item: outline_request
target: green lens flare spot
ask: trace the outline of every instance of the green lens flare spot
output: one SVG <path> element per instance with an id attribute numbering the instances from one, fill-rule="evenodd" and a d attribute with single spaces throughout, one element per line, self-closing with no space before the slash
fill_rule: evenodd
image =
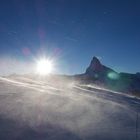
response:
<path id="1" fill-rule="evenodd" d="M 118 74 L 114 72 L 110 72 L 109 74 L 108 72 L 108 76 L 107 74 L 108 78 L 109 78 L 113 80 L 115 80 L 119 79 L 119 74 Z"/>

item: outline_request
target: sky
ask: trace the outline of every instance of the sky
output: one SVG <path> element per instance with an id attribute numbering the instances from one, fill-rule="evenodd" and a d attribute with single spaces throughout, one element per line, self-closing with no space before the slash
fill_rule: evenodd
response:
<path id="1" fill-rule="evenodd" d="M 103 64 L 112 68 L 119 72 L 122 71 L 132 73 L 140 72 L 140 0 L 0 0 L 0 66 L 1 64 L 0 73 L 5 73 L 32 72 L 35 61 L 36 60 L 44 55 L 54 60 L 55 64 L 56 73 L 71 74 L 83 73 L 88 66 L 93 56 L 97 56 Z"/>

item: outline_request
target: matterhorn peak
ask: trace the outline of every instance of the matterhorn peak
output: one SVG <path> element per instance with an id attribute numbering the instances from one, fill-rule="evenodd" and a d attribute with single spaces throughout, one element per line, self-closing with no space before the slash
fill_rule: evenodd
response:
<path id="1" fill-rule="evenodd" d="M 97 67 L 97 66 L 101 65 L 101 63 L 98 58 L 94 56 L 91 62 L 91 66 L 93 66 Z"/>
<path id="2" fill-rule="evenodd" d="M 99 61 L 98 57 L 94 56 L 92 60 L 97 61 Z"/>
<path id="3" fill-rule="evenodd" d="M 94 56 L 91 62 L 89 67 L 87 68 L 93 71 L 100 71 L 102 67 L 102 65 L 98 58 Z"/>
<path id="4" fill-rule="evenodd" d="M 94 56 L 89 66 L 86 70 L 86 74 L 89 76 L 93 77 L 97 77 L 97 75 L 103 78 L 104 77 L 106 77 L 109 72 L 115 72 L 115 71 L 101 64 L 100 60 L 96 57 Z"/>

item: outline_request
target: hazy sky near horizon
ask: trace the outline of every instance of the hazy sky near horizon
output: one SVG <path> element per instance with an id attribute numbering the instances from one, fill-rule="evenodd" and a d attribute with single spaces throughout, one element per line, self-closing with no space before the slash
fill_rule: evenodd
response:
<path id="1" fill-rule="evenodd" d="M 140 71 L 140 0 L 0 0 L 0 66 L 1 64 L 0 73 L 12 73 L 21 72 L 23 68 L 27 72 L 32 70 L 35 60 L 45 55 L 52 58 L 55 62 L 56 72 L 60 73 L 69 74 L 81 73 L 85 71 L 86 68 L 89 64 L 93 56 L 97 56 L 101 59 L 102 63 L 118 71 L 123 71 L 135 73 L 135 72 Z"/>

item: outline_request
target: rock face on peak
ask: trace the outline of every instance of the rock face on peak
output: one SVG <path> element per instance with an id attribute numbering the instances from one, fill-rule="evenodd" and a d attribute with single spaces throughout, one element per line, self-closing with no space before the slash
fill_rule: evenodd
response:
<path id="1" fill-rule="evenodd" d="M 98 58 L 97 57 L 93 57 L 92 61 L 91 61 L 90 65 L 87 69 L 86 71 L 87 73 L 91 71 L 101 71 L 102 69 L 102 65 Z"/>

